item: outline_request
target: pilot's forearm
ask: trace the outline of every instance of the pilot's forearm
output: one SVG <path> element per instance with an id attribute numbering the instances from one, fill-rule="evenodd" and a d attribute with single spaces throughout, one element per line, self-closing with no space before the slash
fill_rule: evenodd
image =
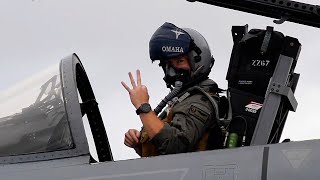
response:
<path id="1" fill-rule="evenodd" d="M 164 127 L 164 123 L 158 118 L 154 111 L 151 111 L 147 113 L 142 113 L 139 115 L 142 122 L 143 126 L 146 131 L 148 135 L 151 139 Z"/>

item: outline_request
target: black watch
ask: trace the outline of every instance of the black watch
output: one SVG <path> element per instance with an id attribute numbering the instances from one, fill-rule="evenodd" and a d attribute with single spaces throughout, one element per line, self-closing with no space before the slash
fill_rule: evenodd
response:
<path id="1" fill-rule="evenodd" d="M 149 103 L 145 103 L 143 104 L 136 110 L 136 114 L 138 115 L 142 113 L 147 113 L 151 111 L 152 110 L 150 104 Z"/>

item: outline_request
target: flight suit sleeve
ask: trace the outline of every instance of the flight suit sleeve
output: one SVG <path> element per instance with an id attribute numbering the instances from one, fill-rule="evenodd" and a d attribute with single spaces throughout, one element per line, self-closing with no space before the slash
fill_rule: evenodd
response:
<path id="1" fill-rule="evenodd" d="M 187 152 L 194 151 L 196 148 L 197 144 L 200 139 L 208 129 L 214 123 L 215 119 L 215 114 L 212 106 L 208 100 L 201 95 L 194 95 L 189 97 L 183 101 L 175 105 L 172 110 L 173 112 L 173 118 L 171 124 L 165 123 L 164 127 L 151 139 L 151 143 L 152 143 L 157 147 L 159 154 L 170 154 Z"/>

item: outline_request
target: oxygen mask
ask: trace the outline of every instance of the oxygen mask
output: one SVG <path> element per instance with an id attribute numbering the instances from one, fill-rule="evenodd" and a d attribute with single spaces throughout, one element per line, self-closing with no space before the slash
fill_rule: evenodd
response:
<path id="1" fill-rule="evenodd" d="M 166 64 L 163 67 L 163 69 L 165 73 L 165 77 L 163 78 L 169 88 L 173 86 L 173 87 L 175 86 L 175 82 L 179 81 L 183 83 L 184 84 L 186 84 L 191 81 L 191 73 L 190 69 L 177 68 L 172 65 L 168 63 L 164 63 Z"/>

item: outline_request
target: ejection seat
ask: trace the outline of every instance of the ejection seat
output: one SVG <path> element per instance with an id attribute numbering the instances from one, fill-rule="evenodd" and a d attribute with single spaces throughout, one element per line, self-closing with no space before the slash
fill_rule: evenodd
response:
<path id="1" fill-rule="evenodd" d="M 299 78 L 299 74 L 294 73 L 294 71 L 299 54 L 301 46 L 298 39 L 288 36 L 284 36 L 281 32 L 273 31 L 273 27 L 267 27 L 266 30 L 257 29 L 253 29 L 248 32 L 248 25 L 243 26 L 232 26 L 232 33 L 234 43 L 227 75 L 229 100 L 231 105 L 232 117 L 226 128 L 229 135 L 226 147 L 239 146 L 260 145 L 274 143 L 278 143 L 284 127 L 289 110 L 295 111 L 297 106 L 297 102 L 294 97 L 293 92 L 294 92 Z M 236 135 L 238 139 L 236 145 L 232 139 L 232 135 Z"/>

